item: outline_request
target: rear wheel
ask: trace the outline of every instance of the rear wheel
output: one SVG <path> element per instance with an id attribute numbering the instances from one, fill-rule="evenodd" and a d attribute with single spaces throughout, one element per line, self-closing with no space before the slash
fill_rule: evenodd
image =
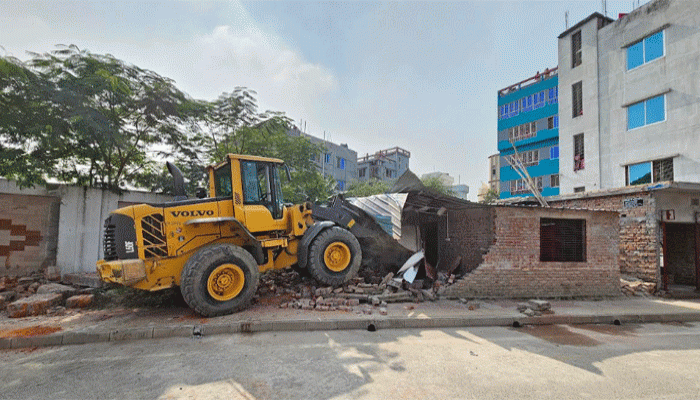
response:
<path id="1" fill-rule="evenodd" d="M 315 238 L 310 247 L 307 268 L 310 274 L 318 281 L 326 285 L 335 286 L 341 285 L 349 281 L 356 276 L 360 268 L 362 255 L 360 245 L 356 237 L 348 231 L 342 228 L 336 226 L 327 229 L 322 232 Z"/>
<path id="2" fill-rule="evenodd" d="M 215 316 L 228 314 L 239 311 L 247 306 L 254 295 L 258 286 L 259 272 L 257 264 L 251 255 L 245 250 L 237 246 L 225 244 L 206 247 L 196 253 L 186 262 L 181 275 L 181 290 L 184 298 L 188 305 L 203 316 Z"/>

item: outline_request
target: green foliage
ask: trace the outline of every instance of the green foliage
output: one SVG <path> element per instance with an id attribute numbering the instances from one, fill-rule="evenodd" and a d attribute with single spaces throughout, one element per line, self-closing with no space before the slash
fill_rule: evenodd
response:
<path id="1" fill-rule="evenodd" d="M 499 194 L 492 188 L 490 188 L 485 195 L 484 198 L 481 202 L 482 203 L 489 204 L 494 202 L 500 198 Z"/>
<path id="2" fill-rule="evenodd" d="M 193 100 L 174 86 L 174 82 L 155 73 L 129 64 L 110 55 L 97 55 L 69 45 L 44 54 L 31 53 L 31 59 L 25 64 L 14 58 L 0 56 L 0 175 L 17 181 L 23 186 L 45 183 L 47 177 L 78 185 L 107 188 L 117 192 L 128 185 L 172 194 L 172 178 L 166 171 L 163 160 L 174 161 L 182 171 L 190 194 L 198 187 L 206 186 L 206 165 L 223 161 L 228 153 L 257 155 L 282 159 L 290 166 L 292 179 L 283 186 L 288 201 L 323 200 L 333 192 L 335 182 L 320 175 L 311 159 L 321 153 L 321 147 L 302 137 L 293 137 L 287 134 L 291 121 L 280 112 L 259 112 L 254 91 L 239 87 L 211 102 Z"/>
<path id="3" fill-rule="evenodd" d="M 454 193 L 449 186 L 445 185 L 441 180 L 436 177 L 430 177 L 423 179 L 421 179 L 422 183 L 428 188 L 441 194 L 450 196 L 454 196 Z"/>
<path id="4" fill-rule="evenodd" d="M 364 181 L 352 181 L 349 185 L 344 197 L 365 197 L 374 195 L 381 194 L 388 192 L 389 186 L 386 182 L 375 179 Z"/>
<path id="5" fill-rule="evenodd" d="M 17 162 L 0 164 L 0 175 L 16 179 L 25 184 L 43 183 L 46 177 L 56 178 L 63 182 L 106 188 L 117 191 L 128 185 L 133 185 L 142 181 L 143 177 L 159 169 L 153 160 L 156 149 L 181 142 L 184 134 L 181 127 L 187 112 L 192 109 L 192 100 L 174 86 L 172 81 L 153 72 L 130 65 L 110 55 L 97 55 L 70 45 L 45 54 L 33 53 L 25 68 L 9 67 L 13 60 L 3 59 L 2 70 L 5 78 L 0 78 L 0 103 L 6 106 L 0 126 L 0 139 L 3 155 L 14 151 L 19 157 Z"/>

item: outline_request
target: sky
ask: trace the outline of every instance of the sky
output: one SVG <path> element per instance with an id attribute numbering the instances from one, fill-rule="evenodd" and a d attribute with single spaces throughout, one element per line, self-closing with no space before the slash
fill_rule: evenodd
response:
<path id="1" fill-rule="evenodd" d="M 174 80 L 177 87 L 195 98 L 211 100 L 240 86 L 256 90 L 261 110 L 282 111 L 309 134 L 347 145 L 362 155 L 398 146 L 411 152 L 410 169 L 419 175 L 437 171 L 449 173 L 457 183 L 470 185 L 469 199 L 476 200 L 477 189 L 488 179 L 488 156 L 497 152 L 497 91 L 557 64 L 557 36 L 564 31 L 566 11 L 570 27 L 594 12 L 602 12 L 602 1 L 329 2 L 167 1 L 19 1 L 0 1 L 0 54 L 27 60 L 27 51 L 42 53 L 54 50 L 56 44 L 73 44 L 97 54 L 106 53 Z M 607 15 L 613 18 L 631 11 L 637 0 L 607 1 Z"/>

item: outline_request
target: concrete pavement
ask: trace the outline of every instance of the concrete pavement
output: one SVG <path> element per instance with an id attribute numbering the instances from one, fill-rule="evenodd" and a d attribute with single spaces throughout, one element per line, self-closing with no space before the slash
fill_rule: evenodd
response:
<path id="1" fill-rule="evenodd" d="M 551 301 L 553 314 L 534 317 L 528 317 L 516 310 L 517 301 L 482 301 L 479 308 L 471 310 L 457 301 L 442 300 L 434 302 L 389 304 L 387 315 L 380 315 L 375 308 L 371 314 L 353 312 L 283 309 L 274 304 L 257 304 L 237 314 L 214 318 L 202 318 L 187 308 L 176 307 L 130 309 L 119 308 L 100 310 L 71 311 L 61 316 L 45 316 L 14 319 L 0 316 L 0 349 L 51 346 L 127 340 L 203 336 L 238 333 L 276 331 L 320 331 L 362 329 L 443 328 L 462 327 L 546 325 L 557 324 L 594 324 L 672 322 L 685 322 L 700 321 L 700 300 L 671 300 L 652 298 L 616 298 L 616 299 L 581 301 L 573 300 Z"/>
<path id="2" fill-rule="evenodd" d="M 696 399 L 700 389 L 700 323 L 669 324 L 578 325 L 537 325 L 520 328 L 482 327 L 427 329 L 409 329 L 294 332 L 267 332 L 192 338 L 176 338 L 127 341 L 0 351 L 0 399 L 260 399 L 653 399 Z"/>

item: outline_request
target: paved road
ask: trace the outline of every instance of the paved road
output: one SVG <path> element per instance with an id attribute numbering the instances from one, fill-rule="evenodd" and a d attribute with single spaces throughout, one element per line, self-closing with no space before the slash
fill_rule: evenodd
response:
<path id="1" fill-rule="evenodd" d="M 472 328 L 466 329 L 351 331 L 270 333 L 221 336 L 192 339 L 147 340 L 26 350 L 0 351 L 0 398 L 17 399 L 159 398 L 164 399 L 414 399 L 480 398 L 493 399 L 646 398 L 651 399 L 672 398 L 683 399 L 700 398 L 700 324 L 652 324 L 629 326 L 552 326 L 516 328 Z"/>

